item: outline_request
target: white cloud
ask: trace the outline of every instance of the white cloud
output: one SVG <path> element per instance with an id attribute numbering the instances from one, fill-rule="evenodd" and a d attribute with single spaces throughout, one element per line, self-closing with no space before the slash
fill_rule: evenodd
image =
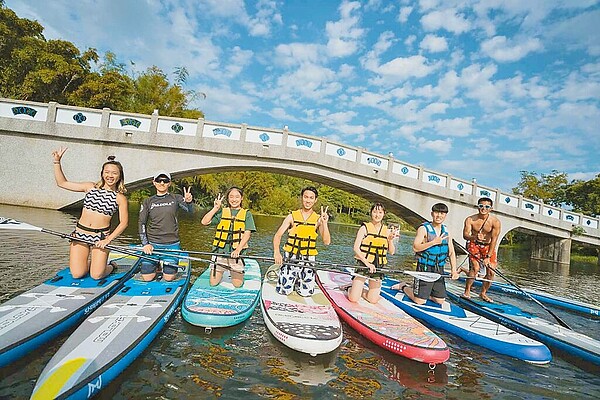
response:
<path id="1" fill-rule="evenodd" d="M 448 48 L 448 44 L 445 38 L 435 35 L 427 34 L 420 44 L 420 48 L 427 51 L 433 53 L 446 51 Z"/>
<path id="2" fill-rule="evenodd" d="M 437 68 L 433 65 L 428 65 L 428 60 L 424 57 L 419 55 L 402 58 L 404 57 L 399 57 L 377 67 L 375 71 L 381 76 L 377 79 L 373 80 L 373 83 L 379 85 L 387 85 L 397 83 L 413 77 L 418 78 L 424 77 L 432 73 Z"/>
<path id="3" fill-rule="evenodd" d="M 520 41 L 511 42 L 504 36 L 497 36 L 481 43 L 481 48 L 483 52 L 496 61 L 501 62 L 513 62 L 522 59 L 530 53 L 542 50 L 543 48 L 541 41 L 536 38 L 530 38 Z"/>
<path id="4" fill-rule="evenodd" d="M 421 151 L 431 151 L 439 155 L 444 155 L 449 153 L 452 149 L 452 139 L 441 140 L 437 140 L 423 140 L 419 141 L 417 148 Z"/>
<path id="5" fill-rule="evenodd" d="M 398 17 L 398 21 L 402 23 L 406 23 L 407 22 L 409 17 L 413 10 L 413 7 L 405 6 L 407 7 L 401 7 L 400 10 Z"/>
<path id="6" fill-rule="evenodd" d="M 471 24 L 463 15 L 458 13 L 455 9 L 446 9 L 440 10 L 433 11 L 425 15 L 421 19 L 421 24 L 426 31 L 434 31 L 444 29 L 455 34 L 460 34 L 471 30 Z"/>
<path id="7" fill-rule="evenodd" d="M 306 63 L 319 63 L 321 59 L 320 53 L 322 49 L 321 45 L 309 43 L 291 43 L 289 44 L 280 44 L 275 47 L 275 55 L 273 61 L 276 64 L 288 67 L 295 66 Z"/>
<path id="8" fill-rule="evenodd" d="M 326 32 L 329 39 L 327 45 L 327 54 L 333 57 L 346 57 L 356 53 L 359 46 L 359 40 L 365 35 L 365 30 L 359 27 L 359 17 L 352 15 L 355 11 L 360 9 L 360 3 L 356 2 L 343 2 L 339 8 L 341 19 L 335 22 L 326 22 Z"/>
<path id="9" fill-rule="evenodd" d="M 446 136 L 462 137 L 467 136 L 473 133 L 474 131 L 472 124 L 474 117 L 467 117 L 463 118 L 458 118 L 437 120 L 434 124 L 435 128 L 438 132 L 438 134 Z"/>

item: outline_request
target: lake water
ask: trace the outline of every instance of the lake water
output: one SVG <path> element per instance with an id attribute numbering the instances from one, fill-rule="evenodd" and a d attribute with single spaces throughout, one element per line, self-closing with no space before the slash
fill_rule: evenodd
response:
<path id="1" fill-rule="evenodd" d="M 465 399 L 499 398 L 504 399 L 600 399 L 600 377 L 557 357 L 548 365 L 536 366 L 488 351 L 442 331 L 435 331 L 450 346 L 451 356 L 447 362 L 432 369 L 427 366 L 390 353 L 367 341 L 345 324 L 344 341 L 335 353 L 314 357 L 289 350 L 270 335 L 263 322 L 259 306 L 246 323 L 228 329 L 216 329 L 210 334 L 185 322 L 178 312 L 154 343 L 120 377 L 102 392 L 100 398 L 113 399 L 181 399 L 188 398 L 257 399 L 366 398 L 389 399 L 401 398 L 414 399 L 448 398 Z M 14 230 L 0 232 L 0 303 L 42 282 L 68 264 L 68 241 L 51 235 Z M 600 269 L 594 264 L 577 263 L 560 268 L 544 263 L 531 263 L 523 251 L 500 249 L 499 258 L 504 274 L 519 285 L 533 287 L 598 305 L 597 289 L 600 285 Z M 65 339 L 66 335 L 12 365 L 0 370 L 0 398 L 28 398 L 42 369 Z M 63 212 L 0 205 L 0 216 L 13 218 L 36 226 L 67 233 L 73 230 L 77 215 Z M 208 251 L 214 229 L 200 225 L 201 211 L 193 215 L 180 214 L 181 241 L 184 249 Z M 333 244 L 320 251 L 319 259 L 339 263 L 352 263 L 351 247 L 358 227 L 331 224 Z M 282 218 L 255 215 L 258 230 L 251 238 L 252 255 L 272 256 L 271 239 Z M 576 329 L 596 338 L 600 336 L 600 321 L 551 309 Z M 403 235 L 399 243 L 397 255 L 390 257 L 391 267 L 411 266 L 414 259 L 411 248 L 412 236 Z M 132 204 L 129 228 L 115 244 L 137 243 L 137 208 Z M 194 278 L 206 268 L 206 263 L 194 262 Z"/>

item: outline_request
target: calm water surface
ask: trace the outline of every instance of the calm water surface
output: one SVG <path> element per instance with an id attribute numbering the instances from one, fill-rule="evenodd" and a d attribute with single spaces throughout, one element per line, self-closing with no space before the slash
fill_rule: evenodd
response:
<path id="1" fill-rule="evenodd" d="M 475 399 L 490 398 L 513 399 L 600 399 L 600 376 L 579 368 L 556 356 L 549 365 L 536 366 L 490 352 L 441 331 L 436 331 L 451 348 L 451 357 L 446 363 L 435 368 L 394 355 L 366 341 L 348 326 L 344 326 L 344 341 L 338 350 L 330 354 L 314 357 L 289 350 L 271 336 L 265 328 L 259 306 L 246 323 L 228 329 L 217 329 L 210 333 L 186 323 L 178 313 L 153 344 L 114 382 L 101 393 L 101 399 L 170 399 L 193 398 L 250 399 L 370 398 L 387 399 L 403 398 L 412 399 Z M 68 264 L 68 243 L 63 239 L 38 232 L 0 231 L 0 303 L 42 282 Z M 600 284 L 600 270 L 595 264 L 573 264 L 569 267 L 557 268 L 549 264 L 531 263 L 523 252 L 501 249 L 499 256 L 504 273 L 516 283 L 598 304 L 597 288 Z M 0 370 L 0 398 L 28 398 L 42 369 L 64 340 L 65 336 L 13 365 Z M 74 215 L 62 212 L 0 205 L 0 215 L 56 231 L 71 232 L 76 220 Z M 182 246 L 186 249 L 208 251 L 214 230 L 200 225 L 201 212 L 180 216 Z M 331 224 L 333 244 L 320 252 L 320 259 L 340 263 L 351 263 L 351 248 L 357 228 Z M 256 216 L 258 230 L 251 240 L 252 255 L 272 256 L 271 239 L 282 218 Z M 600 338 L 600 322 L 553 309 L 569 324 L 589 335 Z M 389 258 L 393 266 L 412 265 L 411 236 L 402 236 L 398 254 Z M 137 243 L 137 208 L 132 204 L 129 228 L 116 244 Z M 198 276 L 207 265 L 195 261 L 194 276 Z"/>

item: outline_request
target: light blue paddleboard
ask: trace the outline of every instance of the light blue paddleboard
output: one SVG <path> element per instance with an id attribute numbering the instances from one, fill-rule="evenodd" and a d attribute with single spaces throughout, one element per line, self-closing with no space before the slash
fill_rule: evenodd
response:
<path id="1" fill-rule="evenodd" d="M 0 305 L 0 368 L 10 364 L 63 333 L 74 326 L 92 312 L 111 296 L 119 290 L 125 281 L 133 275 L 138 258 L 112 251 L 109 258 L 119 266 L 112 274 L 100 280 L 93 279 L 88 275 L 83 278 L 75 279 L 71 276 L 69 267 L 59 271 L 55 276 L 40 285 L 17 296 Z"/>
<path id="2" fill-rule="evenodd" d="M 239 288 L 234 287 L 231 281 L 230 273 L 226 270 L 220 283 L 215 286 L 210 286 L 209 279 L 212 268 L 208 268 L 199 276 L 186 296 L 182 306 L 182 315 L 185 320 L 194 325 L 209 328 L 226 327 L 238 324 L 248 319 L 252 314 L 259 300 L 261 287 L 261 273 L 259 265 L 255 259 L 245 259 L 244 285 Z"/>
<path id="3" fill-rule="evenodd" d="M 176 278 L 172 281 L 156 280 L 146 283 L 139 273 L 127 281 L 120 290 L 94 312 L 75 330 L 47 364 L 37 381 L 32 397 L 33 400 L 44 399 L 85 399 L 95 396 L 112 381 L 147 348 L 167 323 L 182 300 L 190 280 L 190 266 L 187 259 L 180 259 Z"/>

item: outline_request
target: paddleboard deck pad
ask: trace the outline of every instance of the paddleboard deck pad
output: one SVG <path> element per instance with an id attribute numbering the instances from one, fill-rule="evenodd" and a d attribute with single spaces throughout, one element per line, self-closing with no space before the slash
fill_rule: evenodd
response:
<path id="1" fill-rule="evenodd" d="M 381 347 L 392 352 L 416 361 L 431 364 L 443 363 L 449 359 L 449 350 L 445 342 L 429 329 L 385 298 L 381 298 L 377 303 L 373 304 L 362 298 L 356 303 L 349 301 L 345 287 L 352 284 L 351 276 L 347 274 L 324 271 L 317 271 L 318 281 L 324 293 L 331 301 L 340 318 L 364 337 Z"/>
<path id="2" fill-rule="evenodd" d="M 341 343 L 343 337 L 341 323 L 331 303 L 317 285 L 314 294 L 309 297 L 303 297 L 294 292 L 289 295 L 282 295 L 276 292 L 278 267 L 273 265 L 268 270 L 263 281 L 260 304 L 265 324 L 274 337 L 288 347 L 294 350 L 313 355 L 329 353 L 337 348 Z"/>
<path id="3" fill-rule="evenodd" d="M 125 283 L 121 290 L 95 311 L 76 329 L 48 363 L 37 380 L 32 399 L 77 398 L 88 398 L 94 396 L 114 379 L 146 349 L 174 314 L 184 295 L 190 280 L 190 265 L 186 259 L 180 259 L 179 265 L 184 268 L 179 270 L 175 280 L 169 282 L 163 280 L 144 282 L 139 273 Z"/>
<path id="4" fill-rule="evenodd" d="M 258 303 L 262 281 L 260 267 L 257 261 L 252 259 L 245 259 L 244 276 L 244 282 L 242 286 L 237 288 L 232 284 L 230 271 L 226 270 L 220 283 L 214 287 L 210 285 L 209 279 L 213 269 L 209 267 L 199 276 L 185 297 L 181 310 L 183 318 L 193 325 L 212 328 L 232 326 L 247 320 L 252 314 Z"/>
<path id="5" fill-rule="evenodd" d="M 78 279 L 72 277 L 68 268 L 61 270 L 52 278 L 38 286 L 20 294 L 0 305 L 0 367 L 6 366 L 24 356 L 45 343 L 53 339 L 74 326 L 98 307 L 112 295 L 119 290 L 123 283 L 133 275 L 138 258 L 115 252 L 110 252 L 110 261 L 114 261 L 119 266 L 110 275 L 100 280 L 95 280 L 88 276 Z"/>
<path id="6" fill-rule="evenodd" d="M 552 360 L 551 352 L 545 345 L 504 326 L 472 312 L 464 309 L 446 300 L 442 305 L 429 300 L 423 305 L 416 304 L 406 294 L 390 288 L 399 281 L 387 278 L 383 282 L 381 295 L 386 299 L 413 317 L 418 319 L 433 327 L 442 329 L 467 341 L 496 352 L 502 354 L 536 364 L 546 364 Z"/>

